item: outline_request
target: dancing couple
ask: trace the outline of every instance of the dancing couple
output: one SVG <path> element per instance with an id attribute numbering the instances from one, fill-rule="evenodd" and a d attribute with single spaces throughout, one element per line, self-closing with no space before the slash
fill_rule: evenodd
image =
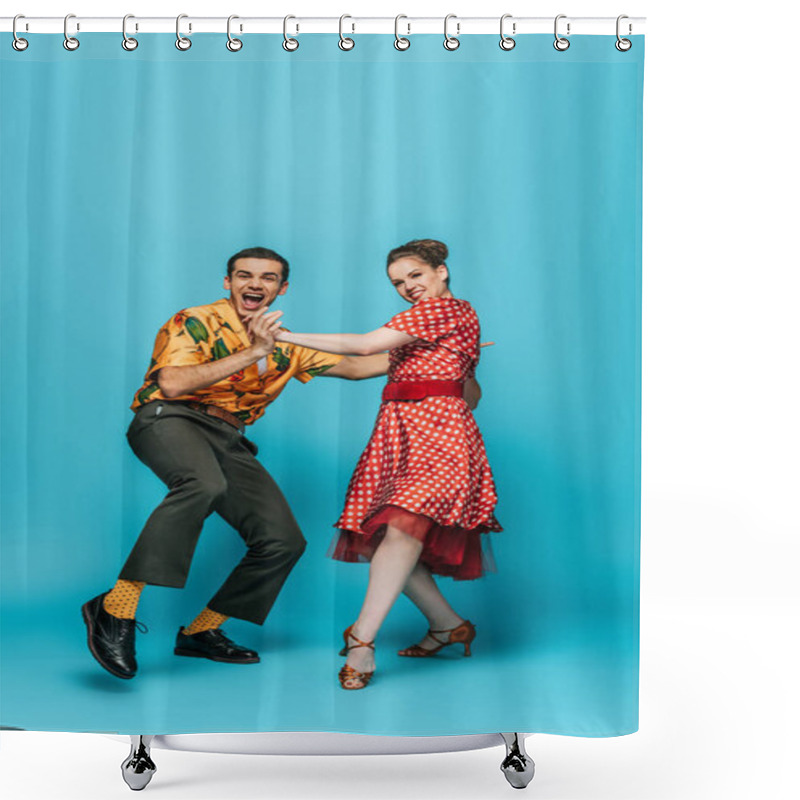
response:
<path id="1" fill-rule="evenodd" d="M 137 670 L 135 654 L 136 607 L 145 584 L 183 587 L 204 519 L 215 511 L 235 528 L 247 545 L 245 556 L 194 622 L 177 632 L 174 654 L 234 663 L 258 663 L 258 654 L 229 640 L 220 627 L 230 616 L 262 625 L 291 569 L 305 549 L 305 539 L 277 485 L 256 458 L 257 448 L 243 434 L 294 376 L 304 384 L 319 374 L 357 380 L 389 373 L 377 422 L 349 485 L 330 555 L 342 561 L 370 561 L 367 593 L 358 619 L 345 630 L 340 684 L 346 689 L 366 688 L 374 672 L 374 638 L 401 591 L 413 601 L 428 620 L 429 630 L 420 642 L 398 652 L 405 657 L 427 657 L 452 644 L 461 644 L 468 656 L 476 628 L 450 607 L 433 578 L 434 574 L 469 580 L 483 575 L 482 533 L 502 530 L 493 515 L 496 495 L 481 436 L 471 413 L 481 394 L 474 375 L 479 356 L 479 324 L 472 306 L 450 293 L 446 245 L 433 240 L 417 240 L 390 251 L 386 270 L 396 292 L 413 307 L 394 316 L 386 325 L 368 334 L 299 334 L 281 328 L 281 312 L 268 311 L 273 301 L 288 290 L 289 262 L 273 251 L 254 247 L 231 256 L 223 286 L 231 295 L 208 306 L 192 307 L 176 314 L 159 330 L 149 370 L 132 406 L 136 413 L 127 435 L 134 453 L 166 483 L 169 492 L 147 521 L 113 588 L 82 606 L 90 651 L 103 668 L 120 678 L 133 678 Z"/>

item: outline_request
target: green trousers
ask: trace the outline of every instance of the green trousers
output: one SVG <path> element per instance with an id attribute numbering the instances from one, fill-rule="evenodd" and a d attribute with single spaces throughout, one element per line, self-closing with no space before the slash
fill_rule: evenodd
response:
<path id="1" fill-rule="evenodd" d="M 257 447 L 233 426 L 176 402 L 152 401 L 138 410 L 127 432 L 128 442 L 139 459 L 165 483 L 169 493 L 150 515 L 118 578 L 171 587 L 184 587 L 204 520 L 214 511 L 238 531 L 248 550 L 207 606 L 217 613 L 262 624 L 291 570 L 306 548 L 305 540 L 282 493 L 265 468 L 256 460 Z"/>

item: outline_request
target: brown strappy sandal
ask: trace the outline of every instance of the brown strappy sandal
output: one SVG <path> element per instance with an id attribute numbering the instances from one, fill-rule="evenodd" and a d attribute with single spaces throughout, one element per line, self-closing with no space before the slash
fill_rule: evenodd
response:
<path id="1" fill-rule="evenodd" d="M 374 674 L 374 670 L 370 672 L 361 672 L 346 664 L 339 671 L 338 677 L 342 688 L 348 690 L 354 690 L 366 688 Z M 368 647 L 375 650 L 375 642 L 363 642 L 352 634 L 353 625 L 351 625 L 343 632 L 344 642 L 344 646 L 338 655 L 346 656 L 350 650 L 359 647 Z M 349 638 L 355 639 L 356 644 L 349 645 Z M 345 685 L 357 681 L 361 684 L 359 685 Z"/>
<path id="2" fill-rule="evenodd" d="M 470 621 L 466 620 L 455 628 L 443 630 L 428 630 L 427 636 L 439 643 L 437 647 L 430 649 L 424 648 L 419 644 L 415 644 L 402 650 L 398 651 L 398 655 L 408 657 L 429 657 L 435 654 L 445 647 L 454 644 L 464 644 L 464 657 L 472 656 L 470 646 L 476 635 L 475 627 Z M 445 642 L 435 636 L 435 634 L 450 634 Z"/>

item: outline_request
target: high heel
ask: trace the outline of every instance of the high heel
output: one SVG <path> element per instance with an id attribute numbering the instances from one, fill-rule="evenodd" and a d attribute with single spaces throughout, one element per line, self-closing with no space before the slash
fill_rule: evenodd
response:
<path id="1" fill-rule="evenodd" d="M 446 646 L 457 644 L 463 644 L 465 657 L 471 656 L 471 644 L 477 634 L 474 626 L 470 621 L 466 620 L 455 628 L 443 630 L 428 630 L 427 636 L 437 642 L 438 646 L 431 649 L 425 648 L 418 644 L 412 645 L 402 650 L 398 651 L 398 655 L 408 657 L 429 657 L 437 653 Z M 445 642 L 433 634 L 450 634 Z"/>
<path id="2" fill-rule="evenodd" d="M 338 677 L 342 688 L 348 690 L 354 690 L 366 688 L 374 674 L 374 670 L 369 672 L 361 672 L 346 664 L 339 671 Z M 370 642 L 363 642 L 352 634 L 353 625 L 351 625 L 343 632 L 344 646 L 338 655 L 346 656 L 350 650 L 359 647 L 370 647 L 374 652 L 375 646 L 374 641 Z M 348 639 L 355 639 L 356 644 L 350 645 Z M 351 684 L 358 681 L 360 685 L 346 685 Z"/>

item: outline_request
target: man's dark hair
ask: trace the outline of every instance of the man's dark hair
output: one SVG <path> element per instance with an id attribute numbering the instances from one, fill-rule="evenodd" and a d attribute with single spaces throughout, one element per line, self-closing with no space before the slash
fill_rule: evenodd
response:
<path id="1" fill-rule="evenodd" d="M 282 283 L 287 283 L 289 275 L 289 263 L 286 259 L 270 249 L 262 247 L 253 247 L 242 250 L 229 258 L 227 265 L 227 275 L 229 279 L 232 275 L 236 260 L 242 258 L 255 258 L 273 260 L 279 262 L 282 266 Z"/>

